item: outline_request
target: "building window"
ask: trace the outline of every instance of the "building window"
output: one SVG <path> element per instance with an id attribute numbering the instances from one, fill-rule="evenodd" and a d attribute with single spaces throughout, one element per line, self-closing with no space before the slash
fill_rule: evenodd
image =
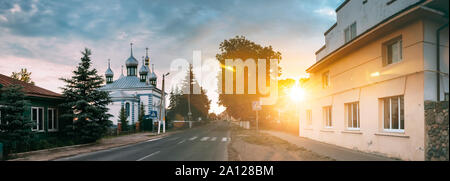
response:
<path id="1" fill-rule="evenodd" d="M 355 102 L 353 103 L 349 103 L 345 104 L 346 113 L 347 129 L 352 130 L 358 130 L 360 129 L 359 106 L 359 102 Z"/>
<path id="2" fill-rule="evenodd" d="M 3 121 L 2 117 L 2 113 L 0 109 L 0 125 L 5 124 L 6 124 L 6 121 Z"/>
<path id="3" fill-rule="evenodd" d="M 140 76 L 141 82 L 145 82 L 147 78 L 147 75 L 143 74 L 141 75 Z"/>
<path id="4" fill-rule="evenodd" d="M 383 128 L 385 131 L 396 132 L 404 132 L 404 100 L 403 96 L 396 96 L 392 97 L 384 98 L 382 99 L 383 111 Z"/>
<path id="5" fill-rule="evenodd" d="M 128 103 L 125 104 L 126 116 L 129 117 L 130 115 L 130 104 Z"/>
<path id="6" fill-rule="evenodd" d="M 356 22 L 355 22 L 348 27 L 344 29 L 345 43 L 349 42 L 350 41 L 356 37 Z"/>
<path id="7" fill-rule="evenodd" d="M 328 88 L 330 84 L 330 82 L 329 84 L 330 78 L 329 71 L 326 72 L 322 74 L 322 78 L 323 88 Z"/>
<path id="8" fill-rule="evenodd" d="M 129 67 L 127 68 L 128 76 L 136 76 L 136 69 L 138 68 L 134 67 Z"/>
<path id="9" fill-rule="evenodd" d="M 44 131 L 44 108 L 42 107 L 33 107 L 32 106 L 31 111 L 32 109 L 31 114 L 32 121 L 34 125 L 32 129 L 34 131 Z"/>
<path id="10" fill-rule="evenodd" d="M 445 101 L 449 101 L 449 93 L 447 92 L 445 93 L 444 94 L 444 99 Z"/>
<path id="11" fill-rule="evenodd" d="M 308 126 L 311 126 L 312 124 L 312 110 L 306 110 L 306 122 Z"/>
<path id="12" fill-rule="evenodd" d="M 401 38 L 395 38 L 395 39 L 388 42 L 384 45 L 385 52 L 386 52 L 384 57 L 385 57 L 384 65 L 389 65 L 394 63 L 399 62 L 402 60 L 402 42 Z"/>
<path id="13" fill-rule="evenodd" d="M 327 107 L 323 107 L 323 113 L 325 124 L 325 128 L 331 128 L 332 126 L 332 107 L 330 106 L 325 106 Z"/>
<path id="14" fill-rule="evenodd" d="M 48 130 L 51 131 L 56 131 L 58 128 L 57 116 L 56 109 L 54 108 L 48 108 L 48 112 L 47 116 L 48 120 Z"/>

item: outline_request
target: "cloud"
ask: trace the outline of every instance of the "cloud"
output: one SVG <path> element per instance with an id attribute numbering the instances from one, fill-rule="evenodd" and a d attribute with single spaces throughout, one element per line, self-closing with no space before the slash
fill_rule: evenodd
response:
<path id="1" fill-rule="evenodd" d="M 324 8 L 316 9 L 314 12 L 323 16 L 329 17 L 330 18 L 334 20 L 336 19 L 336 14 L 335 10 L 329 7 L 322 7 Z"/>
<path id="2" fill-rule="evenodd" d="M 8 20 L 4 15 L 0 15 L 0 22 L 8 22 Z"/>
<path id="3" fill-rule="evenodd" d="M 139 59 L 145 52 L 145 48 L 149 46 L 151 62 L 155 67 L 158 75 L 168 71 L 171 61 L 177 58 L 183 58 L 191 61 L 193 50 L 201 50 L 204 58 L 214 58 L 219 51 L 220 42 L 238 35 L 243 35 L 254 42 L 266 46 L 271 45 L 283 54 L 282 65 L 288 76 L 299 76 L 306 67 L 314 61 L 314 51 L 321 47 L 323 43 L 323 34 L 332 24 L 333 9 L 323 7 L 337 7 L 342 0 L 337 1 L 317 0 L 287 0 L 279 1 L 267 0 L 253 1 L 231 0 L 203 0 L 193 1 L 177 0 L 165 1 L 161 0 L 149 1 L 94 0 L 90 1 L 48 1 L 26 0 L 13 0 L 11 1 L 0 1 L 0 47 L 1 63 L 12 62 L 15 66 L 1 66 L 0 73 L 9 74 L 13 71 L 18 71 L 21 67 L 40 66 L 33 61 L 41 64 L 50 63 L 56 70 L 60 67 L 75 67 L 81 56 L 80 51 L 85 47 L 91 48 L 93 53 L 92 57 L 93 65 L 101 74 L 106 70 L 107 60 L 111 58 L 111 65 L 116 78 L 120 76 L 121 67 L 130 54 L 129 42 L 133 42 L 134 56 Z M 214 85 L 208 85 L 208 97 L 217 100 Z M 43 76 L 39 76 L 34 79 L 38 84 L 48 79 Z M 38 74 L 43 70 L 35 69 L 33 75 Z M 44 88 L 56 89 L 54 84 Z M 59 77 L 55 75 L 47 75 L 51 78 Z M 23 61 L 14 61 L 14 57 Z M 160 84 L 162 79 L 157 79 Z"/>
<path id="4" fill-rule="evenodd" d="M 10 12 L 14 14 L 14 13 L 21 12 L 22 11 L 21 7 L 17 4 L 15 4 L 14 3 L 13 8 L 10 9 Z"/>

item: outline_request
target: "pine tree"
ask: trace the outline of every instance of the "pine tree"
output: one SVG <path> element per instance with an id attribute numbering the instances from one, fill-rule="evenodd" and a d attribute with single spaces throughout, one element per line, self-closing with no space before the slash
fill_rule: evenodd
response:
<path id="1" fill-rule="evenodd" d="M 65 111 L 61 116 L 62 118 L 71 122 L 66 128 L 67 133 L 82 143 L 93 142 L 101 138 L 107 131 L 108 127 L 112 124 L 109 118 L 113 115 L 107 114 L 108 110 L 107 105 L 111 103 L 111 101 L 108 92 L 99 90 L 104 81 L 102 76 L 98 75 L 96 69 L 91 67 L 91 61 L 90 59 L 91 51 L 86 48 L 82 53 L 81 61 L 77 67 L 77 70 L 73 71 L 73 76 L 69 79 L 61 78 L 67 85 L 63 88 L 63 95 L 66 101 L 61 105 Z"/>
<path id="2" fill-rule="evenodd" d="M 139 112 L 138 121 L 141 125 L 142 123 L 145 115 L 145 111 L 143 103 L 141 103 Z"/>
<path id="3" fill-rule="evenodd" d="M 122 106 L 119 113 L 119 121 L 121 124 L 121 131 L 127 131 L 128 129 L 128 122 L 127 118 L 128 118 L 126 114 L 124 106 Z"/>
<path id="4" fill-rule="evenodd" d="M 1 119 L 0 126 L 0 140 L 4 145 L 5 150 L 5 154 L 12 153 L 19 151 L 25 151 L 28 147 L 33 135 L 32 128 L 33 124 L 29 118 L 24 117 L 24 113 L 25 109 L 28 105 L 28 103 L 25 99 L 25 96 L 22 90 L 24 88 L 19 85 L 10 85 L 1 89 L 0 104 Z"/>
<path id="5" fill-rule="evenodd" d="M 188 116 L 189 108 L 189 104 L 190 104 L 192 116 L 193 120 L 198 120 L 199 117 L 202 117 L 204 120 L 207 116 L 210 108 L 210 101 L 207 96 L 205 91 L 199 84 L 196 80 L 192 65 L 190 65 L 185 78 L 181 84 L 181 88 L 182 92 L 178 92 L 176 89 L 170 93 L 170 101 L 169 108 L 170 110 L 168 114 L 169 117 L 172 118 L 176 117 L 176 115 L 183 115 L 186 119 Z M 195 94 L 194 89 L 200 90 L 200 94 Z"/>

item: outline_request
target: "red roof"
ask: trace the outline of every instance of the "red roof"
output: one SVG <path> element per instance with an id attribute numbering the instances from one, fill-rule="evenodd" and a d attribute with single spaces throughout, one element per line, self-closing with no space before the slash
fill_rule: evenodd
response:
<path id="1" fill-rule="evenodd" d="M 0 84 L 4 86 L 13 85 L 20 85 L 24 87 L 23 90 L 26 96 L 40 97 L 53 98 L 62 98 L 62 95 L 51 91 L 34 85 L 30 83 L 28 83 L 18 80 L 12 78 L 4 75 L 2 74 L 0 74 Z"/>

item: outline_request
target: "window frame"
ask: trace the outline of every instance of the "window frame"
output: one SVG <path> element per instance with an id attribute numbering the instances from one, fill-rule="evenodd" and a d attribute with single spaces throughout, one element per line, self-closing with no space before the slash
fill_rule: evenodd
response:
<path id="1" fill-rule="evenodd" d="M 324 126 L 324 128 L 333 128 L 332 113 L 332 106 L 324 106 L 323 109 Z"/>
<path id="2" fill-rule="evenodd" d="M 44 107 L 31 107 L 30 118 L 32 122 L 36 124 L 36 128 L 35 130 L 33 125 L 32 129 L 31 127 L 32 131 L 40 132 L 44 132 L 45 130 L 45 122 L 44 118 L 45 112 L 43 111 L 45 111 Z M 33 117 L 33 109 L 34 109 L 38 110 L 35 112 L 37 113 L 36 120 L 37 118 L 36 122 L 34 122 Z M 43 123 L 42 124 L 42 129 L 40 129 L 39 122 L 39 115 L 41 118 Z M 42 109 L 42 115 L 39 114 L 39 110 Z"/>
<path id="3" fill-rule="evenodd" d="M 345 112 L 346 129 L 349 130 L 360 130 L 361 123 L 360 122 L 360 108 L 359 101 L 354 102 L 344 103 L 345 109 L 346 114 Z M 353 121 L 354 111 L 355 104 L 356 106 L 356 128 Z M 349 121 L 351 121 L 352 125 L 352 127 L 349 126 Z M 349 109 L 351 109 L 351 111 L 349 112 Z M 351 115 L 348 114 L 350 113 L 351 112 Z"/>
<path id="4" fill-rule="evenodd" d="M 306 115 L 305 113 L 306 117 L 306 125 L 308 126 L 312 126 L 312 111 L 313 110 L 310 109 L 306 110 Z"/>
<path id="5" fill-rule="evenodd" d="M 328 71 L 326 71 L 322 73 L 322 88 L 324 88 L 325 89 L 330 87 L 330 72 Z"/>
<path id="6" fill-rule="evenodd" d="M 57 108 L 48 108 L 47 111 L 47 129 L 49 132 L 52 131 L 58 131 L 58 123 Z M 50 122 L 49 118 L 51 117 L 49 116 L 52 116 L 52 129 L 49 128 Z M 50 115 L 49 112 L 51 109 L 53 114 L 54 115 Z"/>
<path id="7" fill-rule="evenodd" d="M 401 35 L 387 41 L 382 44 L 383 54 L 383 67 L 396 64 L 402 62 L 403 60 L 403 44 L 402 37 Z M 399 60 L 394 62 L 392 58 L 390 58 L 390 49 L 392 46 L 393 45 L 397 43 L 399 43 L 399 49 L 398 47 L 399 55 Z M 390 61 L 392 62 L 389 62 Z"/>
<path id="8" fill-rule="evenodd" d="M 356 38 L 357 34 L 357 24 L 355 20 L 353 23 L 352 23 L 344 29 L 344 42 L 347 43 L 351 41 Z"/>
<path id="9" fill-rule="evenodd" d="M 403 106 L 403 110 L 404 110 L 404 96 L 402 95 L 398 95 L 400 96 L 393 96 L 381 98 L 382 102 L 382 130 L 385 132 L 404 133 L 405 131 L 405 122 L 404 111 L 403 112 L 403 116 L 401 110 L 401 106 L 402 104 Z M 393 123 L 392 116 L 393 118 L 392 111 L 393 113 L 392 106 L 392 100 L 393 98 L 397 98 L 398 104 L 397 102 L 398 108 L 397 109 L 398 116 L 397 114 L 398 120 L 398 129 L 393 129 L 392 127 Z M 385 128 L 385 102 L 388 98 L 389 102 L 389 129 Z M 402 127 L 401 120 L 402 116 L 403 117 L 403 129 L 400 127 Z M 403 100 L 403 104 L 401 103 L 401 100 Z M 403 99 L 400 98 L 403 97 Z"/>

